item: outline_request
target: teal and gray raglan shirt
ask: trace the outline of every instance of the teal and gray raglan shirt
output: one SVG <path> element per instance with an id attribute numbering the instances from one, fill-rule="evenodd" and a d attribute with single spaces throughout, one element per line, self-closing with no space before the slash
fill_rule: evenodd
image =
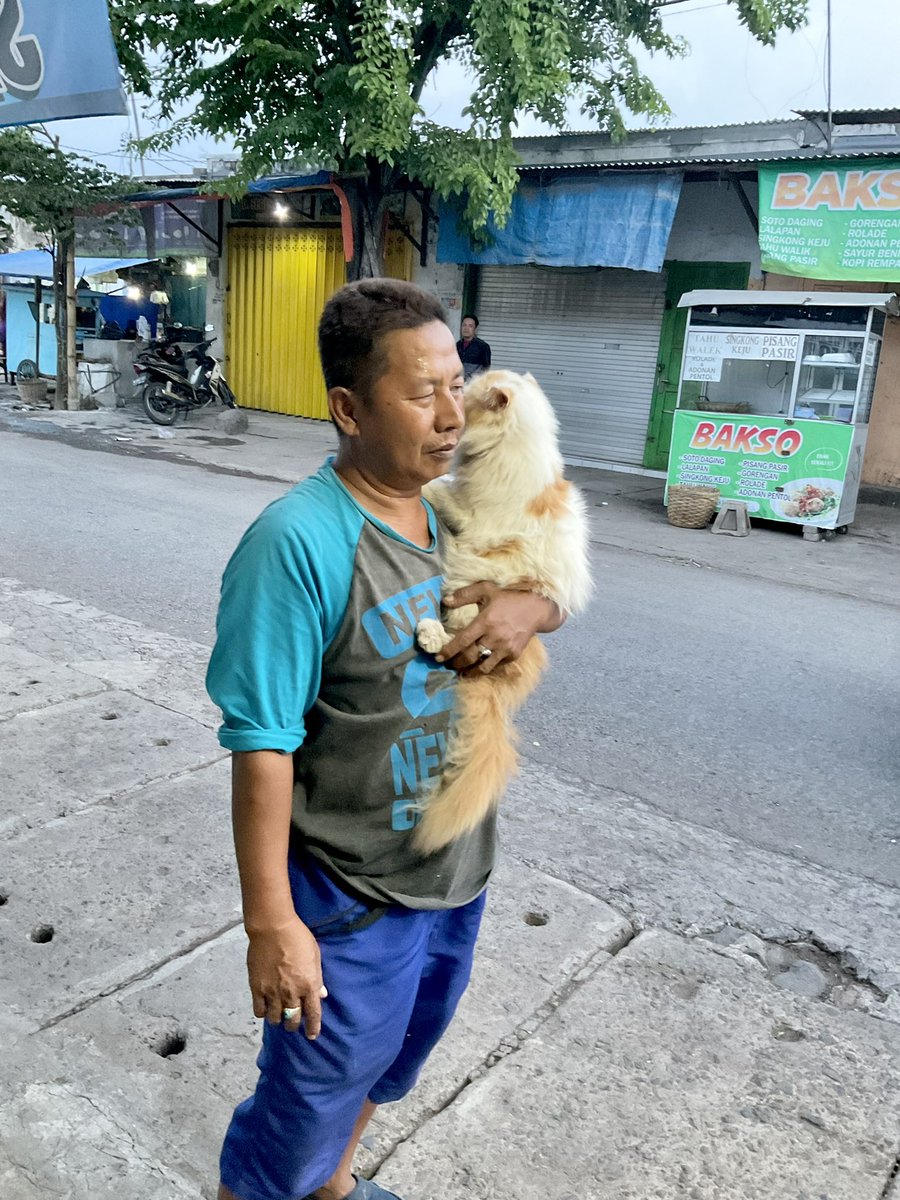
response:
<path id="1" fill-rule="evenodd" d="M 494 862 L 495 818 L 428 858 L 411 848 L 419 802 L 441 776 L 457 676 L 418 649 L 415 638 L 417 622 L 440 613 L 439 531 L 433 510 L 426 504 L 431 542 L 427 550 L 410 542 L 362 508 L 328 463 L 264 510 L 242 538 L 223 575 L 215 646 L 206 679 L 210 696 L 223 711 L 220 744 L 233 751 L 273 750 L 294 755 L 293 823 L 298 842 L 348 889 L 373 900 L 421 908 L 455 907 L 469 902 L 483 890 Z"/>

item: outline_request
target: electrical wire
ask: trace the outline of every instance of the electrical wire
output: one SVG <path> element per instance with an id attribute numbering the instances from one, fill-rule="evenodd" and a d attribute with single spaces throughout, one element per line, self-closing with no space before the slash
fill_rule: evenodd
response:
<path id="1" fill-rule="evenodd" d="M 697 8 L 683 10 L 681 13 L 669 15 L 684 15 L 688 13 L 706 11 L 710 9 L 728 7 L 729 0 L 718 0 L 715 3 L 707 4 Z M 691 2 L 691 0 L 658 0 L 660 1 L 652 7 L 659 9 Z"/>
<path id="2" fill-rule="evenodd" d="M 174 154 L 164 158 L 148 155 L 144 156 L 146 161 L 165 168 L 170 168 L 175 164 L 182 164 L 193 168 L 198 165 L 196 158 L 190 158 L 182 155 Z M 130 158 L 126 151 L 106 151 L 94 150 L 66 145 L 61 145 L 61 149 L 67 152 L 89 156 L 116 159 Z"/>

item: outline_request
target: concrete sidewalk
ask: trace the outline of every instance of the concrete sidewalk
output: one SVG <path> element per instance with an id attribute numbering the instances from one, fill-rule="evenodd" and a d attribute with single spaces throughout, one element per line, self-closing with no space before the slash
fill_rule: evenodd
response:
<path id="1" fill-rule="evenodd" d="M 655 815 L 630 797 L 610 796 L 531 764 L 517 783 L 504 822 L 505 851 L 492 891 L 475 976 L 456 1021 L 411 1098 L 382 1110 L 366 1137 L 361 1167 L 408 1200 L 900 1200 L 900 1185 L 891 1182 L 900 1150 L 900 1025 L 896 893 L 867 884 L 868 925 L 841 927 L 847 895 L 860 881 L 797 875 L 798 864 Z M 216 1156 L 231 1109 L 252 1084 L 259 1023 L 251 1016 L 228 817 L 228 766 L 214 736 L 216 715 L 201 691 L 206 649 L 8 579 L 0 584 L 0 745 L 7 779 L 0 804 L 0 943 L 6 968 L 0 980 L 0 1019 L 4 1048 L 0 1110 L 0 1195 L 6 1200 L 194 1200 L 215 1195 Z M 695 923 L 644 897 L 639 922 L 591 893 L 627 874 L 651 888 L 652 863 L 670 881 L 689 861 L 702 864 L 696 886 L 727 901 L 734 925 Z M 781 890 L 796 885 L 807 898 L 816 944 L 778 926 Z M 568 834 L 550 844 L 539 834 L 542 816 L 565 804 Z M 828 942 L 858 948 L 859 961 L 828 954 Z M 562 880 L 563 860 L 581 863 L 574 883 Z"/>
<path id="2" fill-rule="evenodd" d="M 799 528 L 772 523 L 755 525 L 750 537 L 712 536 L 708 530 L 681 530 L 668 524 L 662 502 L 663 480 L 625 472 L 573 467 L 567 473 L 582 488 L 588 501 L 594 544 L 689 563 L 700 569 L 724 570 L 891 605 L 900 605 L 896 565 L 900 551 L 900 509 L 862 503 L 849 535 L 826 542 L 804 542 Z M 218 411 L 196 413 L 170 427 L 154 426 L 135 404 L 122 409 L 71 412 L 24 408 L 13 388 L 0 386 L 0 427 L 34 436 L 57 439 L 90 452 L 107 452 L 134 457 L 153 457 L 220 473 L 283 482 L 287 488 L 317 469 L 325 457 L 336 450 L 337 437 L 330 423 L 248 410 L 249 430 L 231 435 L 220 430 Z"/>
<path id="3" fill-rule="evenodd" d="M 504 852 L 492 894 L 473 983 L 454 1025 L 410 1099 L 382 1110 L 366 1137 L 360 1167 L 411 1200 L 900 1200 L 900 911 L 895 890 L 756 847 L 660 813 L 641 801 L 532 762 L 514 784 L 503 820 Z M 215 1196 L 216 1155 L 232 1107 L 252 1085 L 259 1028 L 250 1011 L 228 811 L 228 765 L 213 735 L 217 717 L 201 689 L 207 649 L 65 598 L 0 580 L 0 748 L 7 776 L 0 802 L 0 943 L 7 968 L 0 978 L 0 1032 L 6 1052 L 0 1072 L 0 1195 L 5 1200 L 176 1200 Z M 622 472 L 571 470 L 588 499 L 600 568 L 638 553 L 896 606 L 900 511 L 865 505 L 848 537 L 812 544 L 787 527 L 758 527 L 744 540 L 673 528 L 665 521 L 660 481 Z M 293 483 L 316 468 L 337 443 L 329 424 L 251 412 L 246 433 L 226 435 L 208 413 L 159 431 L 137 409 L 71 413 L 21 409 L 14 391 L 0 387 L 0 429 L 60 440 L 85 452 L 161 458 L 189 468 Z"/>

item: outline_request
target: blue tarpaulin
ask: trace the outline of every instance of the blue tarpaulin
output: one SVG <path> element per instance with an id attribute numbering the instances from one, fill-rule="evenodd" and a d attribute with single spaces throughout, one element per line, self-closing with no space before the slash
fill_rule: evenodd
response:
<path id="1" fill-rule="evenodd" d="M 330 182 L 333 177 L 331 171 L 320 171 L 315 173 L 303 175 L 288 174 L 284 175 L 268 176 L 250 183 L 247 189 L 249 193 L 268 193 L 273 191 L 282 190 L 288 191 L 293 189 L 319 186 Z"/>
<path id="2" fill-rule="evenodd" d="M 125 114 L 126 108 L 119 66 L 110 26 L 106 0 L 4 0 L 0 5 L 0 127 L 78 117 Z"/>
<path id="3" fill-rule="evenodd" d="M 449 203 L 441 204 L 437 261 L 486 265 L 605 266 L 652 272 L 661 271 L 684 177 L 679 173 L 606 172 L 599 174 L 559 177 L 543 183 L 523 178 L 517 189 L 506 226 L 499 230 L 491 220 L 489 229 L 492 240 L 484 250 L 476 249 L 459 227 L 459 209 Z"/>
<path id="4" fill-rule="evenodd" d="M 32 279 L 37 278 L 52 281 L 53 276 L 52 255 L 46 250 L 28 250 L 6 254 L 0 254 L 0 276 Z M 77 279 L 87 276 L 98 275 L 152 261 L 144 258 L 120 259 L 77 256 L 75 260 L 75 275 Z"/>

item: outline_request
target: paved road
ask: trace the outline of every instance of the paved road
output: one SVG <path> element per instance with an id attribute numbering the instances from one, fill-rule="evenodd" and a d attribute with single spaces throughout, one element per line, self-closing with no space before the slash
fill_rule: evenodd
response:
<path id="1" fill-rule="evenodd" d="M 595 553 L 599 590 L 592 610 L 552 638 L 553 672 L 522 720 L 525 753 L 556 768 L 638 796 L 665 812 L 773 849 L 894 885 L 900 883 L 900 810 L 897 805 L 898 763 L 897 612 L 887 607 L 600 546 Z M 252 515 L 284 489 L 281 485 L 219 475 L 196 466 L 77 449 L 62 442 L 5 433 L 0 444 L 0 506 L 4 515 L 0 572 L 203 643 L 211 641 L 218 579 L 228 554 Z"/>

